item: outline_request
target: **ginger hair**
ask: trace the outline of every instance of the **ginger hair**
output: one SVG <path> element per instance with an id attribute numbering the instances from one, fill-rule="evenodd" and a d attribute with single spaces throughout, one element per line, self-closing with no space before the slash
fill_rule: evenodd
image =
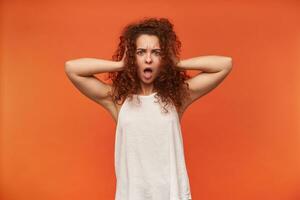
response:
<path id="1" fill-rule="evenodd" d="M 173 103 L 177 109 L 180 109 L 185 99 L 189 97 L 188 88 L 188 84 L 184 81 L 190 77 L 186 71 L 175 67 L 179 60 L 181 48 L 181 44 L 173 28 L 173 24 L 166 18 L 152 18 L 145 18 L 137 22 L 133 22 L 125 26 L 119 39 L 120 39 L 117 49 L 111 58 L 115 61 L 119 61 L 122 60 L 126 48 L 127 49 L 124 61 L 124 69 L 121 71 L 108 72 L 108 77 L 112 82 L 113 89 L 110 95 L 115 103 L 119 104 L 119 105 L 123 103 L 126 97 L 132 98 L 134 94 L 141 90 L 140 81 L 137 72 L 137 67 L 135 55 L 136 51 L 136 39 L 143 34 L 154 35 L 158 37 L 161 50 L 161 72 L 155 79 L 153 82 L 154 87 L 157 92 L 156 97 L 159 96 L 161 101 L 165 103 L 164 108 L 168 113 L 166 107 L 169 103 Z"/>

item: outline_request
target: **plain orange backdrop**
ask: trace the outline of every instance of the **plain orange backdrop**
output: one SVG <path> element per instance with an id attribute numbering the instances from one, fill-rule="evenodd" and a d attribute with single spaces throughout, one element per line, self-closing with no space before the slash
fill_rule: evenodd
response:
<path id="1" fill-rule="evenodd" d="M 64 65 L 67 60 L 85 57 L 110 59 L 117 47 L 122 28 L 128 23 L 146 17 L 165 17 L 170 19 L 182 43 L 181 59 L 204 55 L 221 55 L 233 57 L 233 68 L 229 76 L 215 89 L 192 104 L 183 115 L 182 126 L 186 163 L 190 181 L 193 200 L 300 200 L 300 128 L 299 124 L 300 98 L 299 90 L 300 66 L 300 1 L 223 1 L 219 0 L 207 1 L 157 1 L 106 1 L 100 0 L 72 1 L 2 0 L 1 5 L 1 188 L 1 200 L 94 200 L 98 199 L 113 200 L 115 193 L 114 157 L 115 127 L 113 119 L 106 110 L 84 96 L 71 84 L 64 71 Z M 106 74 L 98 74 L 103 81 Z M 187 71 L 192 75 L 198 73 L 194 71 Z"/>

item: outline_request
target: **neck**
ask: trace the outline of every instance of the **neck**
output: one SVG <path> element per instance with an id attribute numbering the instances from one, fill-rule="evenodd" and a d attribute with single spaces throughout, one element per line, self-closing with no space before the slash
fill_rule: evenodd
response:
<path id="1" fill-rule="evenodd" d="M 149 95 L 157 91 L 153 90 L 143 90 L 143 89 L 139 92 L 138 93 L 138 94 L 143 95 Z"/>

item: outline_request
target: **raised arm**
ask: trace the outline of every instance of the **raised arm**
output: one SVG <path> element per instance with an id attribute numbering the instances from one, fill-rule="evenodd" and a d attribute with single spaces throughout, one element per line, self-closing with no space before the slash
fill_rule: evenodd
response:
<path id="1" fill-rule="evenodd" d="M 112 91 L 112 86 L 103 82 L 93 74 L 116 71 L 119 71 L 123 69 L 123 61 L 113 61 L 101 59 L 91 58 L 80 58 L 77 59 L 66 61 L 65 66 L 65 71 L 68 77 L 76 88 L 83 94 L 87 97 L 99 104 L 103 106 L 107 109 L 107 108 L 112 106 L 112 101 L 108 98 L 108 92 Z"/>
<path id="2" fill-rule="evenodd" d="M 210 56 L 202 56 L 181 60 L 177 63 L 177 67 L 186 70 L 200 70 L 201 73 L 185 81 L 189 84 L 189 91 L 191 95 L 191 99 L 186 101 L 183 106 L 184 111 L 191 103 L 212 90 L 220 84 L 230 72 L 232 68 L 232 58 L 224 56 L 208 55 Z"/>

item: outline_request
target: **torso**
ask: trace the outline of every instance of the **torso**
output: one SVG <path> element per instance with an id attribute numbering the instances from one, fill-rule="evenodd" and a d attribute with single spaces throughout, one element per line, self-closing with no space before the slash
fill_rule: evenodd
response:
<path id="1" fill-rule="evenodd" d="M 119 113 L 121 106 L 122 108 L 123 103 L 122 105 L 116 104 L 114 104 L 114 108 L 108 109 L 113 118 L 116 124 L 118 120 L 118 118 Z M 179 117 L 180 122 L 182 117 L 183 111 L 179 112 L 177 109 L 177 111 Z"/>
<path id="2" fill-rule="evenodd" d="M 180 122 L 179 121 L 179 116 L 172 105 L 165 107 L 170 112 L 167 114 L 162 112 L 161 105 L 157 104 L 153 94 L 150 96 L 141 98 L 140 104 L 136 104 L 136 101 L 124 101 L 122 105 L 113 105 L 115 112 L 114 118 L 117 122 L 115 134 L 115 169 L 117 181 L 115 197 L 115 200 L 125 200 L 158 199 L 162 200 L 171 199 L 183 199 L 188 200 L 192 199 L 189 183 L 189 179 L 184 158 L 184 153 Z"/>

